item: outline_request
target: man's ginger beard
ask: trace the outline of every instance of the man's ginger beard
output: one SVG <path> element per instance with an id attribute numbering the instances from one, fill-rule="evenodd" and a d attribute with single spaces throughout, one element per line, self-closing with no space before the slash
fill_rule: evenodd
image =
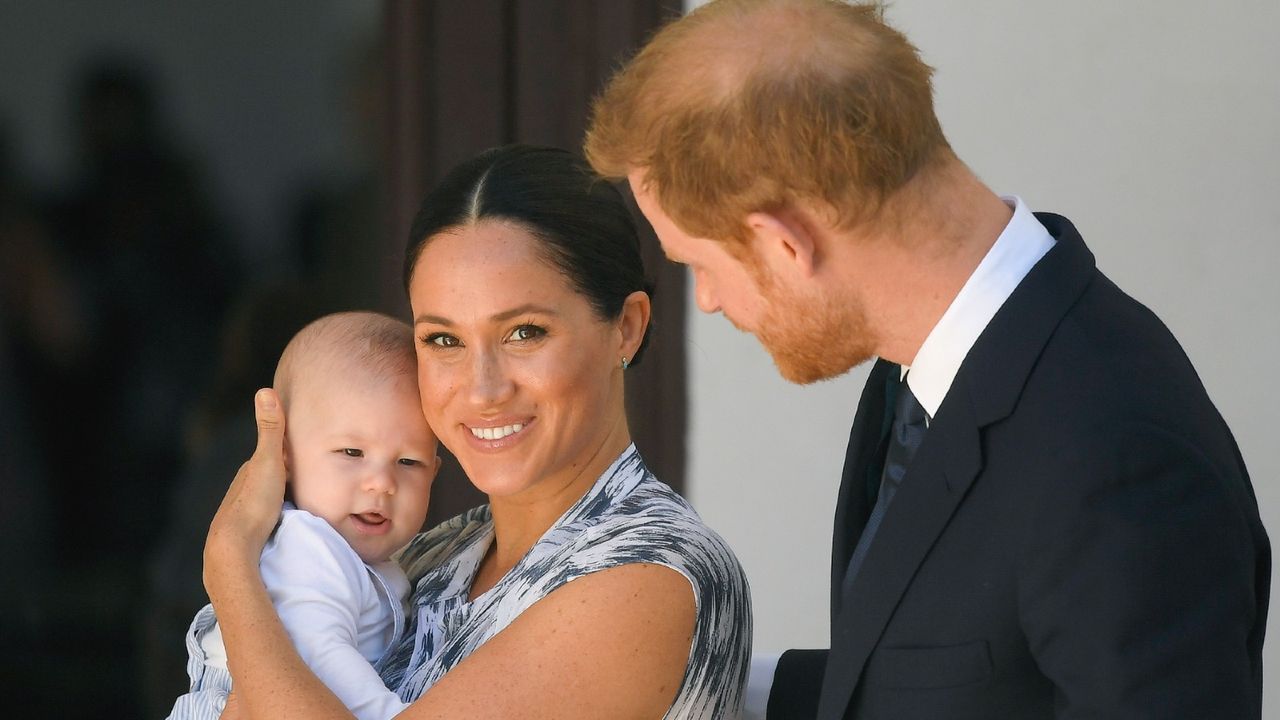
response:
<path id="1" fill-rule="evenodd" d="M 754 329 L 744 328 L 729 318 L 740 330 L 753 333 L 770 354 L 781 375 L 788 381 L 798 384 L 807 384 L 836 377 L 871 358 L 876 353 L 863 306 L 855 301 L 837 303 L 827 294 L 816 292 L 804 295 L 778 285 L 752 257 L 743 257 L 735 253 L 747 269 L 761 299 L 762 308 Z"/>

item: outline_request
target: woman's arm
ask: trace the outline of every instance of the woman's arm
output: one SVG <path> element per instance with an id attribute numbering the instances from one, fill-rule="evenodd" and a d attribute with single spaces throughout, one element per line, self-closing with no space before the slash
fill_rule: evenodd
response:
<path id="1" fill-rule="evenodd" d="M 678 693 L 688 659 L 697 609 L 690 583 L 674 570 L 657 565 L 633 564 L 596 572 L 569 583 L 540 600 L 456 667 L 399 717 L 408 718 L 660 718 Z M 252 718 L 352 718 L 344 706 L 302 662 L 279 621 L 258 573 L 257 559 L 275 521 L 284 489 L 283 420 L 273 392 L 260 390 L 256 404 L 260 440 L 254 454 L 237 475 L 212 524 L 205 552 L 205 581 L 220 621 L 235 685 L 236 710 Z"/>
<path id="2" fill-rule="evenodd" d="M 677 695 L 687 665 L 695 623 L 696 607 L 690 581 L 673 569 L 653 564 L 629 564 L 586 575 L 557 589 L 532 606 L 443 677 L 399 718 L 461 718 L 480 720 L 504 718 L 662 718 Z"/>

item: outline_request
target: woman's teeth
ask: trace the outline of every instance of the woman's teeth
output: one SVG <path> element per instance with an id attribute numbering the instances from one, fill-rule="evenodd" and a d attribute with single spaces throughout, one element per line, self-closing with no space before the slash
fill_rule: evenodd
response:
<path id="1" fill-rule="evenodd" d="M 524 426 L 522 422 L 499 427 L 477 428 L 469 428 L 470 432 L 478 439 L 491 440 L 498 440 L 520 432 Z"/>

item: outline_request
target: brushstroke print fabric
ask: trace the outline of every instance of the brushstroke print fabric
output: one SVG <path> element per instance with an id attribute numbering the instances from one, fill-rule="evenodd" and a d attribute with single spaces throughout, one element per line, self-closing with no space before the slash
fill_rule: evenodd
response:
<path id="1" fill-rule="evenodd" d="M 648 471 L 633 445 L 615 461 L 588 492 L 556 522 L 503 579 L 473 601 L 468 600 L 469 588 L 494 535 L 489 506 L 477 507 L 417 537 L 401 554 L 400 561 L 414 587 L 408 614 L 408 631 L 380 669 L 385 683 L 407 703 L 420 696 L 442 676 L 540 599 L 567 583 L 594 572 L 633 563 L 659 564 L 677 571 L 690 581 L 697 603 L 695 630 L 681 688 L 665 718 L 683 720 L 737 717 L 750 657 L 751 629 L 750 598 L 746 577 L 728 545 L 700 519 L 690 505 Z"/>

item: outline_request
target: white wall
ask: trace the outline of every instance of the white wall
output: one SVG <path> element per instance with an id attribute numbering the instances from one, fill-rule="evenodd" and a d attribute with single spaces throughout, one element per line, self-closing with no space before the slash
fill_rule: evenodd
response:
<path id="1" fill-rule="evenodd" d="M 1075 221 L 1107 275 L 1162 317 L 1184 346 L 1234 432 L 1252 476 L 1266 526 L 1280 541 L 1280 442 L 1280 388 L 1273 368 L 1280 351 L 1280 230 L 1280 42 L 1280 4 L 1273 0 L 1236 0 L 1230 3 L 1153 0 L 1034 0 L 986 0 L 964 3 L 929 0 L 895 0 L 886 15 L 909 36 L 934 68 L 938 114 L 957 153 L 997 192 L 1020 194 L 1034 209 L 1060 212 Z M 867 367 L 833 382 L 800 389 L 780 381 L 759 345 L 718 317 L 701 316 L 690 302 L 691 402 L 689 493 L 697 509 L 733 544 L 748 572 L 755 599 L 757 652 L 826 644 L 830 529 L 845 441 Z M 1265 717 L 1280 717 L 1280 658 L 1273 612 L 1266 658 Z"/>

